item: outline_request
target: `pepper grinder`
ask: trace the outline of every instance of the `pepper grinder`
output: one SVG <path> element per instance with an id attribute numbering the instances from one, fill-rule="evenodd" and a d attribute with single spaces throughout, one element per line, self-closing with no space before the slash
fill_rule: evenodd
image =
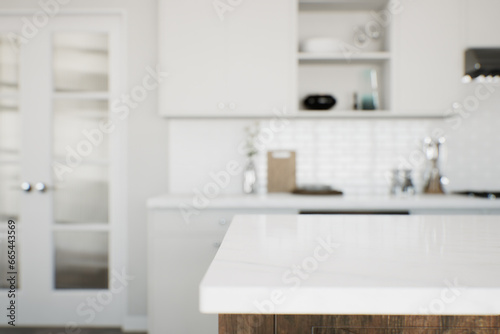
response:
<path id="1" fill-rule="evenodd" d="M 436 139 L 427 136 L 424 140 L 424 145 L 423 149 L 430 166 L 428 171 L 424 189 L 424 193 L 435 194 L 444 194 L 443 185 L 443 178 L 441 175 L 438 165 L 439 156 L 440 152 L 440 146 L 445 143 L 445 138 L 443 137 Z"/>

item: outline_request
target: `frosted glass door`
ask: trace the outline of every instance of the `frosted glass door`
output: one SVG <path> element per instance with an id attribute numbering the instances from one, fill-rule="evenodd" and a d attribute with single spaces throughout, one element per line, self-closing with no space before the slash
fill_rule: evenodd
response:
<path id="1" fill-rule="evenodd" d="M 7 225 L 10 218 L 16 222 L 17 287 L 16 300 L 18 316 L 16 326 L 63 328 L 69 324 L 76 324 L 78 329 L 85 327 L 119 327 L 123 318 L 123 302 L 126 291 L 123 284 L 116 289 L 117 274 L 125 271 L 120 235 L 124 220 L 122 211 L 125 194 L 121 194 L 115 189 L 121 179 L 119 165 L 113 161 L 123 161 L 123 120 L 120 124 L 110 111 L 111 101 L 125 91 L 120 76 L 123 72 L 121 65 L 122 46 L 121 33 L 122 17 L 117 14 L 60 14 L 52 18 L 49 24 L 38 30 L 36 37 L 28 39 L 15 38 L 22 35 L 23 16 L 0 13 L 0 307 L 5 310 L 11 301 L 6 293 L 7 255 Z M 96 299 L 99 313 L 87 304 Z M 104 126 L 113 123 L 113 130 Z M 90 318 L 89 308 L 94 312 Z"/>

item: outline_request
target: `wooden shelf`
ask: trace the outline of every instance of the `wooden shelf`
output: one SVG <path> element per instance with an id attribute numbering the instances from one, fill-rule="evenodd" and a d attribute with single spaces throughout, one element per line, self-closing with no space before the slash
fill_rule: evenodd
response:
<path id="1" fill-rule="evenodd" d="M 363 61 L 367 61 L 371 62 L 378 61 L 385 61 L 390 60 L 391 56 L 390 52 L 368 52 L 360 53 L 349 55 L 345 55 L 341 53 L 314 53 L 298 52 L 298 61 L 321 61 L 344 62 L 348 63 L 352 61 L 358 62 Z"/>

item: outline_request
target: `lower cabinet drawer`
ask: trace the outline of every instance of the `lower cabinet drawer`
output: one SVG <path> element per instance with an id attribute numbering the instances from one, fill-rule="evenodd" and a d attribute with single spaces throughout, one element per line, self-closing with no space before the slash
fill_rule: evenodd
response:
<path id="1" fill-rule="evenodd" d="M 149 333 L 211 333 L 216 334 L 218 326 L 217 316 L 205 315 L 200 313 L 198 309 L 199 302 L 198 293 L 198 287 L 204 275 L 217 251 L 224 236 L 223 233 L 199 233 L 195 237 L 157 238 L 149 250 L 154 253 L 150 255 L 153 268 L 149 269 L 150 276 L 149 295 L 149 313 L 150 320 Z"/>

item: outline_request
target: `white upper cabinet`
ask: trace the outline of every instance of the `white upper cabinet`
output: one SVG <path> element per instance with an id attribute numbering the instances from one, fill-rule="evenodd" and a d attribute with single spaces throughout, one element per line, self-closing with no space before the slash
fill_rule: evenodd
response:
<path id="1" fill-rule="evenodd" d="M 393 63 L 394 83 L 393 87 L 394 105 L 392 109 L 403 112 L 432 112 L 445 115 L 446 111 L 457 100 L 463 74 L 463 52 L 462 37 L 463 23 L 461 19 L 462 14 L 462 1 L 452 0 L 423 0 L 415 1 L 408 0 L 401 1 L 402 7 L 401 11 L 394 19 L 395 28 L 394 59 Z"/>
<path id="2" fill-rule="evenodd" d="M 159 8 L 159 46 L 160 64 L 170 75 L 160 87 L 160 114 L 168 117 L 211 116 L 271 115 L 274 108 L 290 108 L 294 89 L 294 13 L 297 3 L 287 0 L 276 0 L 272 1 L 258 0 L 249 1 L 237 0 L 209 0 L 183 1 L 161 0 Z"/>
<path id="3" fill-rule="evenodd" d="M 500 45 L 500 24 L 498 18 L 500 11 L 500 1 L 496 0 L 465 0 L 465 25 L 466 29 L 465 36 L 465 45 L 467 48 L 474 47 L 491 47 L 498 48 Z"/>

